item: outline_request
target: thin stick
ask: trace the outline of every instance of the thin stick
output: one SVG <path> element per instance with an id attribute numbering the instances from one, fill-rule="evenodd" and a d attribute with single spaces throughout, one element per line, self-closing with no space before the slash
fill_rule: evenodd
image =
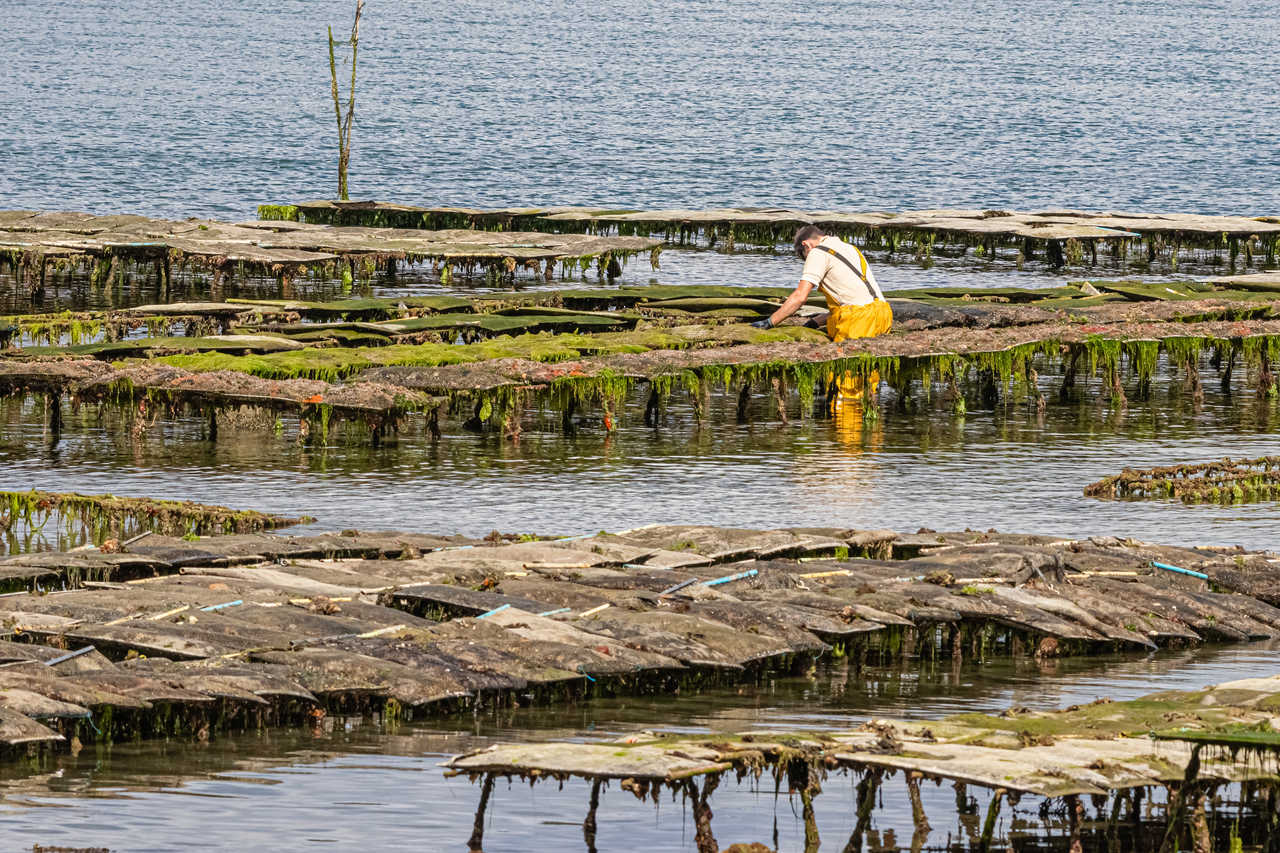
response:
<path id="1" fill-rule="evenodd" d="M 357 0 L 350 41 L 351 51 L 351 76 L 344 119 L 338 85 L 335 48 L 335 41 L 332 34 L 332 28 L 328 27 L 329 57 L 331 76 L 331 95 L 335 110 L 335 118 L 337 126 L 339 146 L 339 180 L 338 192 L 340 200 L 348 200 L 347 175 L 351 146 L 351 129 L 353 121 L 355 101 L 356 67 L 358 51 L 359 26 L 365 0 Z"/>

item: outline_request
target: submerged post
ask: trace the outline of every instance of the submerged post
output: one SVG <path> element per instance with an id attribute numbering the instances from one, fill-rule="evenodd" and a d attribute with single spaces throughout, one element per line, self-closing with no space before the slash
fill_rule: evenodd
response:
<path id="1" fill-rule="evenodd" d="M 997 820 L 1006 791 L 1004 788 L 996 788 L 987 811 L 978 848 L 981 853 L 986 853 L 990 848 Z"/>
<path id="2" fill-rule="evenodd" d="M 468 850 L 472 853 L 483 853 L 483 838 L 485 814 L 494 784 L 494 774 L 489 773 L 484 776 L 481 795 L 474 821 L 473 830 L 468 842 Z"/>
<path id="3" fill-rule="evenodd" d="M 1188 801 L 1196 798 L 1198 786 L 1197 782 L 1200 768 L 1200 756 L 1202 745 L 1197 743 L 1192 748 L 1182 783 L 1170 782 L 1168 786 L 1169 790 L 1166 830 L 1160 848 L 1160 853 L 1172 853 L 1180 849 L 1179 840 L 1183 834 L 1183 829 Z"/>
<path id="4" fill-rule="evenodd" d="M 807 786 L 800 791 L 802 806 L 802 817 L 805 829 L 805 840 L 804 853 L 817 853 L 820 847 L 820 838 L 816 822 L 816 817 L 813 806 L 813 793 Z"/>
<path id="5" fill-rule="evenodd" d="M 1078 795 L 1072 795 L 1065 798 L 1068 813 L 1069 833 L 1069 853 L 1082 853 L 1081 825 L 1084 807 Z"/>
<path id="6" fill-rule="evenodd" d="M 912 812 L 914 828 L 912 842 L 912 850 L 920 850 L 926 841 L 931 830 L 931 826 L 925 813 L 920 792 L 919 781 L 923 775 L 918 771 L 911 771 L 906 774 L 906 781 Z"/>
<path id="7" fill-rule="evenodd" d="M 646 405 L 644 417 L 644 424 L 649 427 L 656 427 L 659 425 L 660 415 L 661 397 L 657 389 L 651 386 L 650 393 Z"/>
<path id="8" fill-rule="evenodd" d="M 705 779 L 701 793 L 694 781 L 690 779 L 684 782 L 685 792 L 692 804 L 695 826 L 695 843 L 698 853 L 719 853 L 718 844 L 711 829 L 710 822 L 713 814 L 707 802 L 710 795 L 719 784 L 720 779 L 719 775 L 708 775 Z"/>
<path id="9" fill-rule="evenodd" d="M 593 781 L 590 797 L 589 809 L 583 824 L 583 834 L 588 853 L 596 853 L 596 837 L 597 827 L 596 814 L 599 803 L 602 781 L 598 778 Z"/>
<path id="10" fill-rule="evenodd" d="M 873 768 L 867 772 L 857 786 L 857 819 L 854 828 L 848 841 L 843 849 L 842 853 L 861 853 L 864 834 L 868 828 L 881 778 L 881 771 Z"/>
<path id="11" fill-rule="evenodd" d="M 62 427 L 62 414 L 60 394 L 55 391 L 46 396 L 46 408 L 48 409 L 50 446 L 55 448 L 60 442 Z"/>
<path id="12" fill-rule="evenodd" d="M 738 397 L 736 417 L 739 424 L 744 424 L 749 423 L 749 405 L 751 397 L 751 385 L 750 381 L 744 381 L 741 386 Z"/>
<path id="13" fill-rule="evenodd" d="M 1119 823 L 1124 805 L 1130 795 L 1130 791 L 1126 789 L 1116 791 L 1114 798 L 1109 819 L 1106 826 L 1106 836 L 1109 851 L 1117 851 L 1119 847 Z"/>
<path id="14" fill-rule="evenodd" d="M 1206 810 L 1206 802 L 1210 793 L 1199 787 L 1193 797 L 1193 804 L 1190 815 L 1190 830 L 1193 853 L 1213 853 L 1212 837 L 1210 832 Z"/>

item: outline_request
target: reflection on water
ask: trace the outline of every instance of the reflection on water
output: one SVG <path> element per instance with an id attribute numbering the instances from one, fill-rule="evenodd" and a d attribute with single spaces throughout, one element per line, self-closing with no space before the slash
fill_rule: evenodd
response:
<path id="1" fill-rule="evenodd" d="M 690 406 L 677 395 L 660 430 L 642 426 L 643 400 L 633 399 L 614 434 L 591 422 L 570 437 L 560 433 L 558 413 L 531 411 L 519 442 L 452 431 L 434 441 L 418 419 L 382 448 L 334 435 L 326 447 L 301 445 L 293 425 L 279 431 L 222 429 L 216 444 L 203 439 L 203 419 L 160 420 L 136 442 L 116 411 L 89 406 L 66 411 L 61 443 L 50 448 L 40 401 L 0 403 L 0 475 L 9 487 L 176 498 L 319 518 L 317 529 L 382 528 L 482 535 L 493 529 L 571 534 L 657 523 L 702 523 L 735 526 L 820 526 L 1006 530 L 1077 536 L 1120 534 L 1156 541 L 1272 548 L 1276 506 L 1269 502 L 1230 507 L 1162 501 L 1102 501 L 1081 496 L 1085 484 L 1122 468 L 1267 454 L 1275 450 L 1276 406 L 1244 391 L 1228 398 L 1207 381 L 1203 405 L 1194 405 L 1177 382 L 1156 382 L 1149 402 L 1132 402 L 1124 413 L 1108 409 L 1096 387 L 1078 405 L 1050 402 L 1044 414 L 1017 402 L 956 416 L 941 393 L 907 414 L 885 399 L 875 417 L 861 422 L 857 406 L 826 418 L 780 423 L 769 399 L 755 400 L 757 423 L 735 425 L 733 395 L 716 395 L 709 426 L 698 427 Z"/>
<path id="2" fill-rule="evenodd" d="M 1256 645 L 1044 662 L 1001 660 L 979 667 L 896 666 L 855 671 L 841 664 L 822 668 L 810 677 L 772 679 L 760 685 L 670 696 L 587 701 L 571 707 L 502 709 L 436 721 L 383 726 L 372 721 L 336 720 L 320 730 L 274 730 L 199 743 L 153 741 L 130 743 L 58 758 L 37 772 L 12 764 L 0 769 L 3 800 L 0 839 L 5 849 L 39 844 L 102 845 L 121 850 L 172 850 L 199 838 L 201 848 L 235 850 L 266 844 L 281 850 L 303 850 L 324 842 L 348 850 L 362 844 L 371 825 L 377 827 L 379 849 L 464 849 L 479 791 L 464 778 L 446 779 L 436 766 L 445 756 L 510 739 L 605 739 L 645 729 L 691 732 L 856 726 L 872 717 L 923 718 L 968 711 L 996 713 L 1014 705 L 1044 710 L 1099 698 L 1130 699 L 1156 690 L 1191 689 L 1273 669 L 1274 646 Z M 485 850 L 580 849 L 587 786 L 569 781 L 561 792 L 555 785 L 498 785 L 489 813 Z M 692 832 L 679 799 L 644 804 L 615 788 L 606 791 L 599 814 L 600 849 L 692 850 Z M 776 828 L 782 851 L 798 849 L 804 830 L 785 793 L 776 802 L 769 777 L 756 784 L 726 782 L 713 798 L 716 831 L 723 845 L 736 841 L 771 841 Z M 816 801 L 823 838 L 846 839 L 852 824 L 851 781 L 838 774 L 825 783 L 827 794 Z M 910 837 L 910 811 L 900 782 L 888 785 L 874 825 L 881 837 L 893 830 L 903 842 Z M 954 820 L 954 795 L 949 786 L 925 785 L 922 792 L 935 827 L 934 844 L 965 832 Z M 1034 804 L 1027 802 L 1019 820 L 1035 818 Z"/>

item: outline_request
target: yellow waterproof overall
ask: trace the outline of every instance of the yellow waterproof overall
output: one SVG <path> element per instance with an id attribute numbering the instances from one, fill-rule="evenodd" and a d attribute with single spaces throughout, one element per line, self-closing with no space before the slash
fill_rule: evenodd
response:
<path id="1" fill-rule="evenodd" d="M 827 333 L 835 343 L 846 340 L 879 336 L 889 331 L 893 321 L 892 309 L 887 301 L 877 296 L 872 302 L 864 305 L 843 305 L 836 303 L 824 288 L 823 293 L 828 305 Z M 840 407 L 842 402 L 861 402 L 867 383 L 873 395 L 880 381 L 878 371 L 872 371 L 865 384 L 863 377 L 847 373 L 833 378 L 838 392 L 833 401 L 833 407 Z M 874 297 L 876 293 L 867 280 L 865 259 L 859 252 L 859 259 L 863 268 L 859 270 L 844 257 L 828 247 L 819 247 L 848 265 L 863 281 Z"/>

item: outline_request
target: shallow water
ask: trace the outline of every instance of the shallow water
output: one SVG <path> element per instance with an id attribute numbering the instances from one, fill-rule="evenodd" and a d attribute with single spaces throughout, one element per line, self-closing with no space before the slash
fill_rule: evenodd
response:
<path id="1" fill-rule="evenodd" d="M 396 529 L 481 535 L 493 530 L 566 535 L 658 523 L 699 523 L 732 526 L 833 526 L 905 530 L 974 528 L 1071 536 L 1122 535 L 1156 541 L 1275 548 L 1276 504 L 1188 505 L 1169 500 L 1105 501 L 1082 496 L 1084 485 L 1121 469 L 1273 453 L 1280 416 L 1272 402 L 1258 402 L 1246 388 L 1227 399 L 1210 380 L 1199 411 L 1177 381 L 1156 382 L 1150 403 L 1131 402 L 1125 413 L 1107 408 L 1095 379 L 1084 403 L 1057 404 L 1051 377 L 1043 378 L 1050 402 L 1041 420 L 1025 403 L 955 415 L 937 394 L 916 413 L 903 414 L 885 400 L 878 420 L 864 421 L 859 410 L 833 418 L 779 423 L 763 397 L 756 400 L 757 424 L 733 424 L 734 398 L 719 396 L 710 426 L 698 427 L 688 404 L 675 395 L 663 429 L 642 426 L 643 398 L 632 398 L 614 434 L 589 421 L 572 437 L 560 432 L 558 415 L 529 413 L 519 442 L 453 430 L 433 441 L 417 419 L 396 439 L 379 448 L 368 447 L 367 435 L 348 443 L 336 434 L 327 446 L 301 446 L 293 430 L 236 433 L 223 429 L 216 444 L 201 439 L 202 420 L 161 421 L 136 442 L 109 408 L 101 422 L 93 406 L 65 414 L 61 444 L 48 447 L 41 402 L 0 402 L 0 478 L 12 487 L 187 499 L 318 519 L 316 529 Z"/>
<path id="2" fill-rule="evenodd" d="M 589 701 L 567 708 L 526 708 L 386 727 L 371 721 L 336 721 L 327 731 L 286 730 L 216 739 L 205 745 L 138 743 L 58 758 L 56 768 L 37 775 L 8 769 L 0 775 L 0 841 L 7 850 L 32 844 L 102 845 L 130 851 L 172 850 L 198 838 L 201 849 L 236 850 L 267 844 L 278 850 L 353 849 L 376 839 L 376 849 L 462 850 L 469 835 L 479 790 L 464 778 L 446 779 L 436 765 L 448 756 L 505 739 L 607 739 L 646 729 L 697 732 L 856 726 L 873 717 L 918 719 L 968 711 L 997 713 L 1011 706 L 1045 709 L 1102 698 L 1129 699 L 1157 690 L 1191 689 L 1245 675 L 1270 665 L 1276 652 L 1268 644 L 1045 662 L 993 661 L 981 667 L 871 667 L 859 674 L 843 666 L 823 667 L 814 676 L 773 679 L 755 688 L 731 688 L 686 695 Z M 578 783 L 509 786 L 499 780 L 490 809 L 484 849 L 492 852 L 537 849 L 581 849 L 588 786 Z M 775 830 L 782 850 L 798 850 L 804 837 L 798 802 L 775 798 L 768 778 L 756 787 L 727 780 L 712 798 L 715 831 L 723 846 L 735 841 L 771 841 Z M 599 812 L 600 850 L 693 850 L 692 829 L 680 800 L 642 803 L 615 787 L 605 791 Z M 815 802 L 822 834 L 838 850 L 852 827 L 852 781 L 833 774 Z M 897 836 L 904 845 L 911 834 L 910 812 L 901 782 L 888 784 L 872 825 L 882 838 Z M 921 788 L 933 825 L 932 844 L 967 835 L 956 818 L 952 788 Z M 1027 797 L 1020 809 L 1022 822 L 1035 815 L 1037 803 Z M 998 833 L 1009 831 L 1014 817 L 1007 809 Z"/>

